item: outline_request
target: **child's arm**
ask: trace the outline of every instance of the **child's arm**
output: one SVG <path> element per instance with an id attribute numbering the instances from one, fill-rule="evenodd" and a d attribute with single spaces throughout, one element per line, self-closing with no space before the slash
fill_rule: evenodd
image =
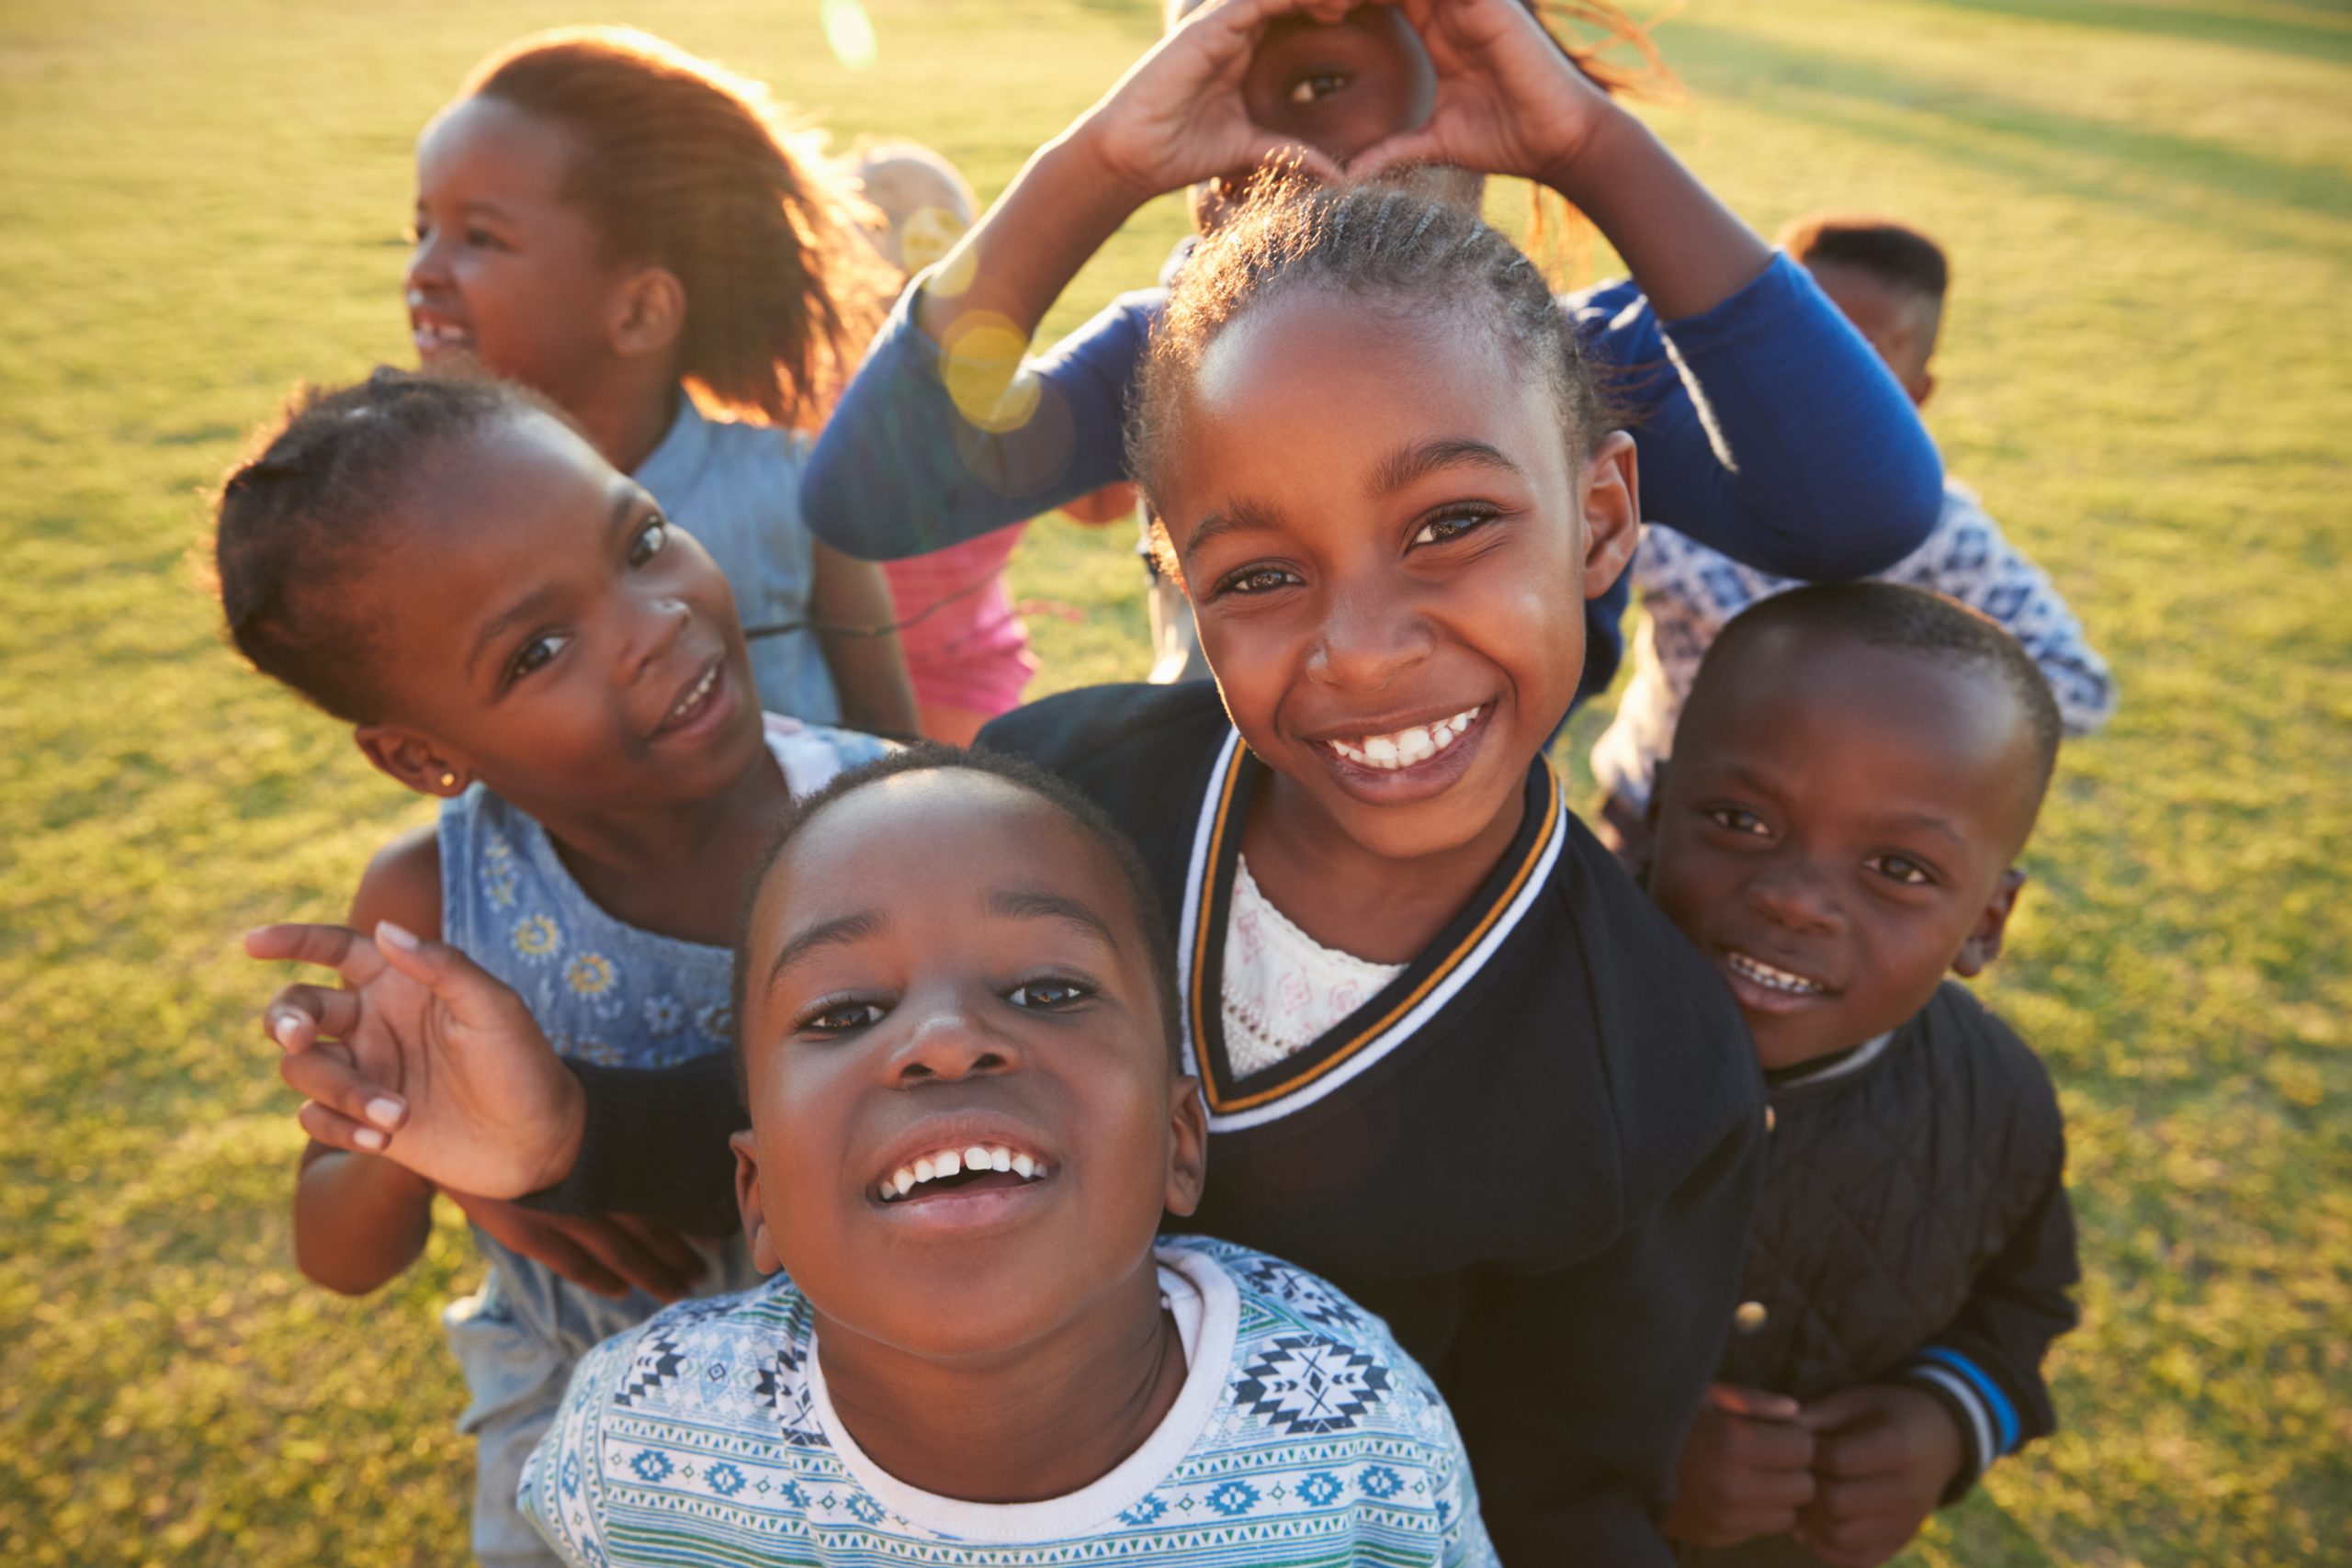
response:
<path id="1" fill-rule="evenodd" d="M 1283 154 L 1329 177 L 1338 172 L 1320 152 L 1272 137 L 1248 121 L 1237 89 L 1267 23 L 1288 13 L 1336 21 L 1350 0 L 1229 0 L 1203 9 L 1168 35 L 1069 130 L 1039 150 L 953 252 L 908 289 L 821 432 L 802 480 L 802 515 L 820 540 L 861 559 L 893 559 L 952 545 L 1026 518 L 1125 478 L 1120 421 L 1157 296 L 1130 296 L 1115 302 L 1046 357 L 1024 367 L 1025 418 L 990 417 L 1039 322 L 1085 262 L 1145 202 L 1191 184 Z"/>
<path id="2" fill-rule="evenodd" d="M 433 1184 L 378 1155 L 334 1149 L 314 1141 L 303 1153 L 294 1202 L 294 1249 L 298 1266 L 307 1278 L 342 1294 L 365 1295 L 398 1276 L 419 1256 L 430 1233 Z M 352 903 L 351 919 L 367 930 L 384 919 L 433 937 L 441 928 L 439 853 L 434 829 L 423 829 L 398 838 L 379 853 L 365 873 Z"/>
<path id="3" fill-rule="evenodd" d="M 1937 516 L 1941 463 L 1905 393 L 1871 347 L 1800 269 L 1773 254 L 1651 133 L 1578 72 L 1519 0 L 1405 0 L 1439 74 L 1436 102 L 1429 121 L 1360 154 L 1350 172 L 1361 175 L 1400 163 L 1432 162 L 1539 181 L 1557 191 L 1594 223 L 1622 256 L 1647 302 L 1623 300 L 1599 326 L 1597 351 L 1631 371 L 1622 398 L 1634 409 L 1646 513 L 1759 569 L 1813 580 L 1883 570 L 1925 539 Z"/>
<path id="4" fill-rule="evenodd" d="M 808 610 L 820 624 L 819 641 L 838 694 L 844 726 L 876 735 L 905 736 L 916 734 L 920 727 L 915 696 L 898 634 L 825 630 L 822 626 L 871 628 L 889 626 L 898 616 L 887 581 L 878 566 L 842 555 L 820 540 L 812 544 L 813 570 Z"/>

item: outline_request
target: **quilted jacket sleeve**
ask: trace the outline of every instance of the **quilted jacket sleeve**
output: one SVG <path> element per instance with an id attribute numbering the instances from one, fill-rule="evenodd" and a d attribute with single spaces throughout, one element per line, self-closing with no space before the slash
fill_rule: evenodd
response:
<path id="1" fill-rule="evenodd" d="M 566 1062 L 585 1090 L 586 1121 L 580 1153 L 564 1182 L 523 1199 L 526 1206 L 557 1213 L 626 1213 L 647 1215 L 697 1235 L 732 1235 L 740 1225 L 729 1137 L 748 1123 L 729 1053 L 720 1052 L 664 1067 L 629 1068 Z"/>
<path id="2" fill-rule="evenodd" d="M 2053 1341 L 2075 1325 L 2079 1316 L 2068 1292 L 2078 1278 L 2073 1222 L 2059 1168 L 2052 1168 L 2037 1200 L 1993 1262 L 1983 1271 L 1960 1315 L 1901 1369 L 1896 1380 L 1928 1393 L 1944 1404 L 1962 1431 L 1968 1456 L 1943 1501 L 1957 1501 L 1993 1461 L 2054 1429 L 2056 1418 L 2041 1368 Z"/>

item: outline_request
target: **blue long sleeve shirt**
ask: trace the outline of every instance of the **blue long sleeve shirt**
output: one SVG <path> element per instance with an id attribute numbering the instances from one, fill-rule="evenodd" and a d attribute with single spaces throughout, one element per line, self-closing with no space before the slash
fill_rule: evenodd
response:
<path id="1" fill-rule="evenodd" d="M 1756 278 L 1701 315 L 1666 323 L 1629 278 L 1564 297 L 1591 357 L 1611 370 L 1611 391 L 1636 446 L 1643 514 L 1763 571 L 1813 581 L 1863 577 L 1889 567 L 1922 544 L 1936 523 L 1941 502 L 1941 461 L 1908 399 L 1875 353 L 1800 267 L 1779 254 Z M 913 321 L 914 288 L 908 289 L 820 435 L 803 475 L 802 514 L 819 539 L 860 559 L 895 559 L 951 545 L 1033 515 L 1126 478 L 1122 429 L 1148 334 L 1168 297 L 1164 288 L 1125 294 L 1033 365 L 1040 400 L 1018 428 L 990 433 L 963 418 L 942 378 L 938 349 Z M 1588 655 L 1580 696 L 1605 688 L 1619 664 L 1630 572 L 1588 607 Z"/>

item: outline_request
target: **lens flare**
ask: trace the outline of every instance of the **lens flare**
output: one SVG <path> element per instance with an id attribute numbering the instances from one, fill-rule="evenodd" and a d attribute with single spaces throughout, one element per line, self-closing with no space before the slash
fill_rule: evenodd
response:
<path id="1" fill-rule="evenodd" d="M 838 61 L 851 72 L 862 71 L 873 66 L 878 56 L 878 40 L 874 26 L 859 0 L 821 0 L 820 25 L 828 45 Z"/>

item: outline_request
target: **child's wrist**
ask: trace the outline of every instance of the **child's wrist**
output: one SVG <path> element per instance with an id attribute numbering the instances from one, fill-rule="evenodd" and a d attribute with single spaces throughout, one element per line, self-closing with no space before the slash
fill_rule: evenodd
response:
<path id="1" fill-rule="evenodd" d="M 1091 209 L 1114 230 L 1135 211 L 1165 192 L 1150 187 L 1153 182 L 1128 166 L 1117 153 L 1102 125 L 1100 107 L 1089 112 L 1057 137 L 1041 147 L 1034 162 L 1038 171 Z"/>
<path id="2" fill-rule="evenodd" d="M 1601 104 L 1583 133 L 1547 160 L 1538 175 L 1539 182 L 1580 208 L 1586 206 L 1597 185 L 1623 171 L 1618 166 L 1623 154 L 1635 149 L 1636 142 L 1649 141 L 1645 127 L 1611 99 Z"/>

